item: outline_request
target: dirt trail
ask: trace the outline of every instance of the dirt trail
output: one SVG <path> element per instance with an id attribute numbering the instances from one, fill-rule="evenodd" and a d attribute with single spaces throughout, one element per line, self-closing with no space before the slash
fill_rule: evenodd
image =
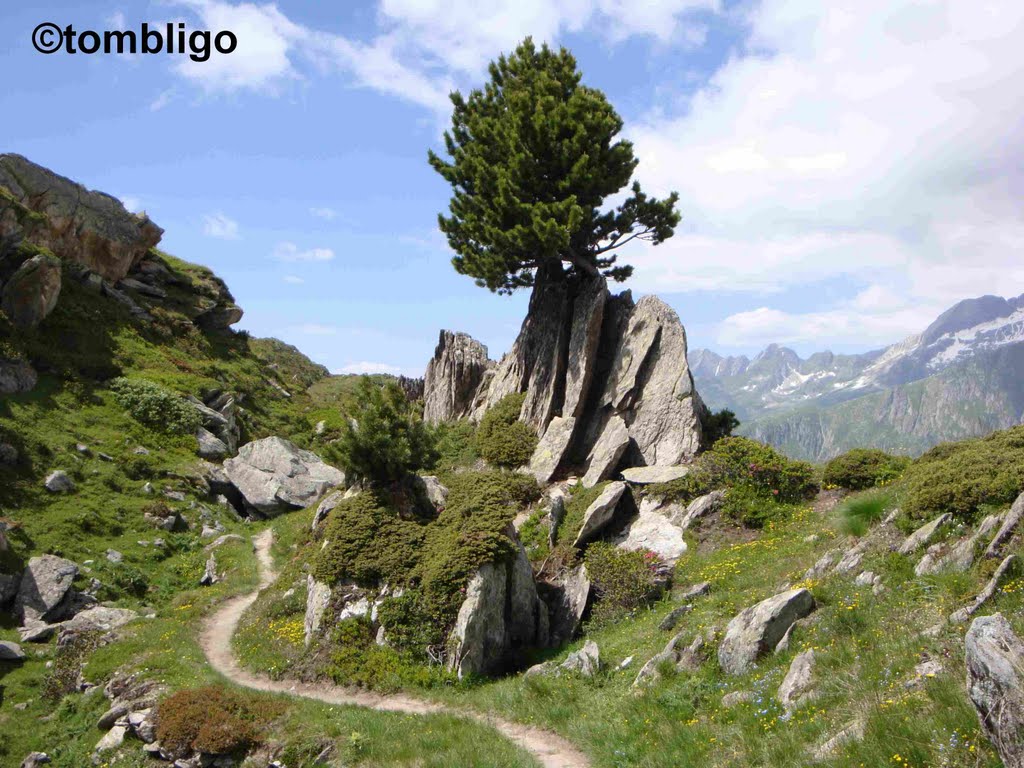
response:
<path id="1" fill-rule="evenodd" d="M 312 684 L 294 680 L 272 680 L 240 667 L 232 653 L 231 639 L 245 610 L 254 603 L 260 591 L 271 585 L 276 578 L 270 553 L 273 531 L 268 529 L 253 539 L 259 565 L 260 586 L 257 591 L 228 600 L 206 620 L 201 636 L 201 646 L 212 667 L 236 684 L 255 690 L 287 694 L 338 705 L 355 705 L 381 711 L 417 714 L 446 714 L 468 719 L 490 726 L 527 752 L 531 753 L 544 768 L 589 768 L 589 762 L 570 742 L 552 732 L 511 722 L 492 716 L 454 708 L 400 694 L 379 694 L 322 683 Z"/>

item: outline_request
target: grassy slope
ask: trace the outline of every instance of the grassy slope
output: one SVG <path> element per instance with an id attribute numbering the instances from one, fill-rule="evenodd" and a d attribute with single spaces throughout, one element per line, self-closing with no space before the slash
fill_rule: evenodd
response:
<path id="1" fill-rule="evenodd" d="M 187 321 L 214 279 L 209 270 L 160 254 L 170 269 L 186 283 L 170 287 L 168 301 L 150 308 L 157 321 L 147 325 L 136 324 L 118 304 L 88 292 L 66 271 L 62 295 L 56 311 L 34 332 L 14 331 L 0 314 L 0 353 L 29 358 L 42 375 L 34 391 L 0 401 L 0 439 L 14 443 L 22 457 L 15 467 L 0 467 L 0 515 L 17 525 L 8 535 L 12 546 L 0 562 L 3 571 L 13 572 L 34 555 L 50 551 L 86 565 L 78 587 L 94 576 L 107 585 L 101 596 L 124 607 L 155 609 L 156 618 L 132 623 L 121 632 L 124 638 L 91 654 L 84 671 L 86 680 L 102 684 L 117 668 L 137 669 L 176 688 L 215 681 L 195 642 L 200 620 L 212 604 L 227 595 L 249 589 L 255 582 L 255 564 L 247 544 L 230 544 L 217 551 L 220 570 L 229 572 L 224 583 L 204 590 L 197 587 L 207 554 L 199 537 L 202 511 L 190 503 L 206 506 L 209 518 L 247 537 L 254 531 L 208 498 L 195 480 L 194 438 L 166 436 L 135 423 L 116 403 L 104 383 L 117 374 L 148 379 L 182 394 L 199 395 L 208 389 L 226 389 L 243 395 L 245 438 L 281 434 L 307 446 L 315 443 L 313 428 L 322 410 L 304 390 L 327 373 L 293 349 L 273 340 L 250 340 L 244 333 L 202 334 Z M 271 735 L 292 750 L 292 764 L 306 758 L 298 755 L 329 742 L 354 765 L 519 765 L 521 756 L 496 735 L 477 727 L 452 727 L 446 718 L 416 719 L 294 701 Z M 108 703 L 100 693 L 68 695 L 57 705 L 42 698 L 47 663 L 56 657 L 52 644 L 24 646 L 31 659 L 21 666 L 0 662 L 4 704 L 0 710 L 0 765 L 16 765 L 32 749 L 48 751 L 57 767 L 74 768 L 89 764 L 92 748 L 103 734 L 94 725 Z M 143 508 L 158 499 L 180 510 L 195 525 L 190 533 L 170 534 L 150 528 L 143 520 Z M 65 469 L 77 483 L 75 493 L 53 496 L 42 488 L 42 480 L 53 469 Z M 142 765 L 142 752 L 132 743 L 120 765 Z M 18 640 L 10 618 L 0 628 L 0 639 Z M 161 494 L 164 489 L 185 492 L 186 502 L 167 501 Z M 124 562 L 115 566 L 104 558 L 108 548 L 123 552 Z M 141 492 L 147 480 L 157 488 L 155 497 Z M 169 546 L 158 551 L 151 542 L 161 536 Z M 150 452 L 142 458 L 133 451 L 141 446 Z"/>

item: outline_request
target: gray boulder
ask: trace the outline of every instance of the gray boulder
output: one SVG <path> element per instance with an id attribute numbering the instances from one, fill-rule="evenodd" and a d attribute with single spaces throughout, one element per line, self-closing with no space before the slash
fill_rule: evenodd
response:
<path id="1" fill-rule="evenodd" d="M 447 499 L 449 491 L 447 487 L 443 485 L 436 476 L 417 476 L 417 481 L 428 499 L 435 508 L 442 509 L 446 506 Z"/>
<path id="2" fill-rule="evenodd" d="M 313 453 L 300 449 L 291 442 L 279 437 L 270 437 L 245 444 L 240 450 L 238 456 L 227 460 L 224 464 L 225 473 L 242 495 L 247 505 L 264 515 L 271 515 L 290 509 L 305 507 L 319 499 L 325 492 L 344 483 L 345 477 L 341 471 L 328 465 Z"/>
<path id="3" fill-rule="evenodd" d="M 205 459 L 214 460 L 223 458 L 229 454 L 228 446 L 220 439 L 204 427 L 199 427 L 196 433 L 196 437 L 198 445 L 197 451 L 199 456 Z"/>
<path id="4" fill-rule="evenodd" d="M 551 645 L 557 647 L 574 639 L 582 624 L 590 601 L 592 585 L 587 573 L 585 565 L 581 565 L 560 575 L 553 585 L 555 595 L 551 605 L 551 618 L 550 637 Z"/>
<path id="5" fill-rule="evenodd" d="M 442 330 L 433 358 L 429 361 L 424 380 L 424 420 L 432 424 L 466 418 L 472 413 L 479 392 L 493 363 L 489 360 L 487 348 L 466 334 Z"/>
<path id="6" fill-rule="evenodd" d="M 582 649 L 569 654 L 564 662 L 560 665 L 559 669 L 569 672 L 573 672 L 585 677 L 592 677 L 600 671 L 601 667 L 600 653 L 598 645 L 593 640 L 588 640 Z"/>
<path id="7" fill-rule="evenodd" d="M 57 470 L 50 473 L 46 478 L 44 483 L 46 490 L 52 493 L 67 493 L 75 490 L 75 485 L 67 473 L 61 470 Z"/>
<path id="8" fill-rule="evenodd" d="M 24 262 L 4 285 L 0 299 L 0 307 L 16 327 L 24 329 L 36 328 L 56 307 L 62 286 L 60 261 L 53 256 L 39 254 Z"/>
<path id="9" fill-rule="evenodd" d="M 601 406 L 621 415 L 628 413 L 629 432 L 642 464 L 650 466 L 671 466 L 695 455 L 702 446 L 703 436 L 702 419 L 706 410 L 696 391 L 687 362 L 686 333 L 675 311 L 654 295 L 641 298 L 632 310 L 618 343 L 612 368 L 601 399 Z"/>
<path id="10" fill-rule="evenodd" d="M 308 646 L 320 631 L 326 612 L 331 600 L 332 591 L 330 586 L 314 579 L 312 575 L 307 575 L 307 598 L 304 625 L 304 643 Z"/>
<path id="11" fill-rule="evenodd" d="M 623 533 L 615 542 L 620 549 L 636 551 L 641 550 L 653 551 L 668 566 L 672 567 L 687 550 L 682 528 L 657 512 L 640 512 L 627 526 Z"/>
<path id="12" fill-rule="evenodd" d="M 49 554 L 35 557 L 30 560 L 23 574 L 15 601 L 15 614 L 24 622 L 35 620 L 50 623 L 62 620 L 69 617 L 73 608 L 73 597 L 72 584 L 79 570 L 76 564 L 68 560 Z"/>
<path id="13" fill-rule="evenodd" d="M 743 611 L 731 620 L 726 629 L 725 635 L 718 649 L 718 658 L 721 668 L 728 674 L 743 674 L 761 656 L 774 650 L 794 622 L 810 614 L 815 608 L 814 598 L 807 589 L 799 588 L 773 596 Z"/>
<path id="14" fill-rule="evenodd" d="M 34 388 L 38 381 L 37 373 L 27 361 L 19 359 L 11 359 L 0 357 L 0 395 L 7 395 L 18 394 L 30 391 Z"/>
<path id="15" fill-rule="evenodd" d="M 608 484 L 597 498 L 588 508 L 584 514 L 583 522 L 574 542 L 574 546 L 580 547 L 593 540 L 599 535 L 613 518 L 619 503 L 622 499 L 626 491 L 626 484 L 622 482 L 613 482 Z"/>
<path id="16" fill-rule="evenodd" d="M 677 521 L 681 529 L 687 530 L 697 521 L 721 508 L 725 498 L 724 491 L 716 490 L 695 499 L 689 503 Z"/>
<path id="17" fill-rule="evenodd" d="M 967 692 L 977 712 L 983 729 L 1007 768 L 1021 768 L 1024 764 L 1024 669 L 1024 642 L 1016 635 L 1003 615 L 997 613 L 975 619 L 966 635 L 965 644 Z"/>
<path id="18" fill-rule="evenodd" d="M 24 652 L 18 644 L 10 641 L 0 641 L 0 661 L 23 661 L 26 657 Z"/>
<path id="19" fill-rule="evenodd" d="M 799 654 L 794 658 L 785 678 L 777 691 L 777 698 L 786 710 L 793 710 L 810 699 L 812 695 L 812 683 L 815 661 L 815 651 L 811 649 Z"/>
<path id="20" fill-rule="evenodd" d="M 547 645 L 549 636 L 548 610 L 537 594 L 531 566 L 525 552 L 511 527 L 505 533 L 517 543 L 517 556 L 511 563 L 484 563 L 470 579 L 453 629 L 449 636 L 447 645 L 451 650 L 447 667 L 456 671 L 460 679 L 470 675 L 488 674 L 504 662 L 509 653 Z"/>
<path id="21" fill-rule="evenodd" d="M 49 765 L 52 761 L 46 753 L 38 752 L 33 752 L 26 756 L 26 757 L 21 764 L 20 768 L 40 768 L 45 765 Z"/>

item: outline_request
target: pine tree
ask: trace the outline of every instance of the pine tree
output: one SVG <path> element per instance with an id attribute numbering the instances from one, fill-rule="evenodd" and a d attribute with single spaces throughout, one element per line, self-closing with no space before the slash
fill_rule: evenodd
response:
<path id="1" fill-rule="evenodd" d="M 449 161 L 430 151 L 429 162 L 453 187 L 449 216 L 439 215 L 439 224 L 456 254 L 452 261 L 457 272 L 474 277 L 478 285 L 503 294 L 532 285 L 537 271 L 555 267 L 590 276 L 603 275 L 619 282 L 631 276 L 632 266 L 616 264 L 615 250 L 636 238 L 658 244 L 670 237 L 679 221 L 676 192 L 661 200 L 646 196 L 635 182 L 626 200 L 615 209 L 601 211 L 605 200 L 628 185 L 637 164 L 630 141 L 616 139 L 624 124 L 601 91 L 583 85 L 575 58 L 565 49 L 537 48 L 529 37 L 511 55 L 490 63 L 490 81 L 466 97 L 454 91 L 451 129 L 444 135 Z"/>

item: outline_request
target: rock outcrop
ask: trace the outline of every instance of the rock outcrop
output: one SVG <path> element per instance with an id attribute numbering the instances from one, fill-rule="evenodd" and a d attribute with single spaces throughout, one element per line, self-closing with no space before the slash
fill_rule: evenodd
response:
<path id="1" fill-rule="evenodd" d="M 423 383 L 424 419 L 431 424 L 465 418 L 472 413 L 477 396 L 493 363 L 488 357 L 487 348 L 467 334 L 442 330 L 433 358 L 429 361 Z"/>
<path id="2" fill-rule="evenodd" d="M 300 449 L 289 441 L 279 437 L 269 437 L 244 445 L 237 456 L 224 462 L 225 473 L 242 495 L 247 505 L 262 515 L 271 515 L 290 509 L 305 507 L 317 500 L 327 491 L 345 482 L 344 473 L 328 465 L 313 453 Z"/>
<path id="3" fill-rule="evenodd" d="M 560 267 L 546 267 L 537 275 L 528 311 L 515 343 L 492 370 L 480 373 L 487 354 L 476 344 L 472 366 L 459 363 L 468 353 L 456 354 L 473 340 L 445 331 L 427 371 L 427 420 L 435 421 L 460 417 L 473 402 L 471 417 L 478 421 L 486 411 L 511 393 L 526 393 L 519 419 L 535 428 L 542 440 L 530 469 L 544 481 L 573 470 L 581 472 L 588 488 L 609 477 L 620 466 L 674 466 L 691 459 L 704 444 L 703 421 L 707 410 L 697 394 L 686 359 L 686 334 L 675 312 L 658 298 L 649 295 L 635 304 L 628 292 L 611 297 L 604 279 L 564 274 Z"/>
<path id="4" fill-rule="evenodd" d="M 0 189 L 6 191 L 0 193 L 0 236 L 19 235 L 33 244 L 47 248 L 62 258 L 79 263 L 113 283 L 125 278 L 129 271 L 161 238 L 163 231 L 144 214 L 132 214 L 114 197 L 87 189 L 16 154 L 0 154 Z"/>
<path id="5" fill-rule="evenodd" d="M 627 486 L 622 482 L 614 482 L 607 485 L 598 497 L 585 511 L 581 527 L 574 541 L 574 546 L 580 547 L 599 536 L 614 517 L 619 504 L 626 492 Z"/>
<path id="6" fill-rule="evenodd" d="M 39 325 L 55 308 L 61 291 L 62 284 L 61 265 L 59 260 L 50 255 L 39 254 L 23 262 L 4 285 L 0 299 L 0 307 L 11 321 L 19 328 L 30 329 Z"/>
<path id="7" fill-rule="evenodd" d="M 510 657 L 520 650 L 547 645 L 549 636 L 548 608 L 538 596 L 530 562 L 513 529 L 505 532 L 517 542 L 517 556 L 509 563 L 487 563 L 481 566 L 471 578 L 466 588 L 464 600 L 448 640 L 449 653 L 448 666 L 457 672 L 459 678 L 490 673 L 509 663 Z"/>
<path id="8" fill-rule="evenodd" d="M 584 564 L 560 574 L 550 587 L 551 596 L 548 600 L 550 608 L 550 644 L 557 647 L 574 639 L 584 621 L 591 597 L 592 585 Z"/>
<path id="9" fill-rule="evenodd" d="M 615 543 L 620 549 L 650 551 L 658 555 L 665 565 L 672 567 L 688 549 L 683 537 L 683 529 L 658 512 L 640 512 L 627 526 Z"/>
<path id="10" fill-rule="evenodd" d="M 1024 643 L 1013 631 L 1005 617 L 998 613 L 975 619 L 965 637 L 965 650 L 967 673 L 967 692 L 977 711 L 983 730 L 996 748 L 1006 768 L 1021 768 L 1024 764 L 1024 668 Z"/>
<path id="11" fill-rule="evenodd" d="M 773 596 L 743 611 L 731 620 L 726 629 L 725 635 L 718 649 L 718 658 L 721 668 L 728 674 L 743 674 L 762 655 L 774 649 L 782 639 L 793 623 L 811 613 L 815 608 L 814 598 L 807 589 L 799 588 Z"/>

